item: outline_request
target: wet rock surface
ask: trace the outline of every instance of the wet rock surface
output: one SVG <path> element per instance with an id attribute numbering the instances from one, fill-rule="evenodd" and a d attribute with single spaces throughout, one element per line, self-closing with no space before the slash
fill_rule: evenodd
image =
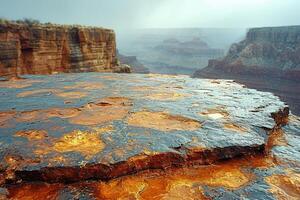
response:
<path id="1" fill-rule="evenodd" d="M 0 111 L 0 183 L 1 187 L 0 196 L 13 199 L 58 199 L 182 199 L 182 195 L 189 199 L 232 199 L 247 198 L 254 199 L 299 198 L 299 139 L 300 122 L 298 117 L 291 115 L 288 124 L 284 126 L 288 112 L 285 104 L 272 94 L 249 89 L 231 81 L 191 79 L 185 76 L 148 75 L 134 74 L 127 75 L 113 74 L 81 73 L 83 74 L 62 74 L 50 76 L 29 76 L 20 82 L 27 87 L 13 87 L 6 82 L 0 84 Z M 179 94 L 158 98 L 147 98 L 153 94 Z M 86 94 L 79 97 L 57 95 L 61 93 Z"/>

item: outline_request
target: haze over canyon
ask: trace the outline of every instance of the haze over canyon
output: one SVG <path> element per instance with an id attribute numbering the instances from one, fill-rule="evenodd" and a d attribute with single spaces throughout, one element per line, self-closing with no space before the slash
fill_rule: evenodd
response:
<path id="1" fill-rule="evenodd" d="M 162 0 L 144 1 L 136 0 L 116 1 L 92 0 L 54 0 L 50 1 L 30 0 L 0 0 L 0 199 L 81 199 L 85 200 L 98 199 L 119 200 L 124 199 L 147 200 L 182 199 L 186 200 L 229 199 L 300 199 L 300 35 L 299 12 L 300 2 L 296 0 L 186 0 Z"/>

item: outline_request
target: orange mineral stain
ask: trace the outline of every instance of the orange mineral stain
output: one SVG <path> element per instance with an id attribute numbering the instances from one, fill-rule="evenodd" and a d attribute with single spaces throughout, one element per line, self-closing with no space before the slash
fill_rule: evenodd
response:
<path id="1" fill-rule="evenodd" d="M 300 174 L 292 171 L 287 171 L 286 174 L 279 174 L 270 176 L 265 178 L 266 182 L 270 185 L 270 187 L 269 191 L 279 199 L 286 200 L 296 200 L 300 199 Z"/>
<path id="2" fill-rule="evenodd" d="M 81 110 L 81 111 L 77 116 L 69 118 L 69 122 L 74 124 L 85 125 L 95 125 L 122 119 L 127 115 L 132 105 L 131 100 L 127 98 L 123 97 L 107 97 L 109 98 L 105 98 L 98 102 L 85 105 Z"/>
<path id="3" fill-rule="evenodd" d="M 98 153 L 104 149 L 105 145 L 99 138 L 99 134 L 91 132 L 84 132 L 77 130 L 70 133 L 64 135 L 64 136 L 54 143 L 53 148 L 53 150 L 60 152 L 70 152 L 74 151 L 75 152 L 79 152 L 84 156 L 88 157 L 88 158 Z"/>
<path id="4" fill-rule="evenodd" d="M 172 115 L 165 112 L 155 112 L 145 111 L 142 111 L 131 114 L 127 120 L 127 123 L 132 126 L 142 127 L 155 129 L 163 131 L 185 130 L 190 130 L 190 131 L 199 129 L 201 127 L 201 123 L 199 121 L 185 117 L 177 115 Z"/>
<path id="5" fill-rule="evenodd" d="M 15 133 L 15 136 L 18 137 L 24 137 L 28 139 L 29 140 L 40 140 L 44 139 L 48 136 L 46 131 L 42 130 L 28 130 L 26 131 L 19 131 Z"/>

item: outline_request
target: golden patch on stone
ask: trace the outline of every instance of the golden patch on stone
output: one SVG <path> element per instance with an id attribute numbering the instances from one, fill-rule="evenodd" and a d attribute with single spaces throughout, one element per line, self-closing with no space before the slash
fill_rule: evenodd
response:
<path id="1" fill-rule="evenodd" d="M 96 154 L 100 152 L 104 149 L 105 145 L 101 140 L 98 133 L 90 132 L 85 132 L 78 130 L 73 131 L 73 132 L 66 134 L 53 144 L 53 150 L 64 153 L 65 152 L 79 152 L 84 156 L 88 158 L 89 158 Z"/>
<path id="2" fill-rule="evenodd" d="M 155 112 L 145 111 L 141 111 L 131 114 L 127 120 L 127 123 L 132 126 L 133 126 L 156 129 L 162 131 L 168 131 L 183 130 L 192 131 L 201 128 L 201 124 L 199 121 L 185 117 L 177 115 L 172 115 L 165 112 Z"/>
<path id="3" fill-rule="evenodd" d="M 41 120 L 45 118 L 45 116 L 43 116 L 40 110 L 33 110 L 29 111 L 25 111 L 18 113 L 17 118 L 16 116 L 16 121 L 19 122 L 26 122 L 30 121 Z"/>
<path id="4" fill-rule="evenodd" d="M 300 197 L 300 173 L 298 173 L 291 171 L 287 171 L 287 173 L 286 174 L 282 174 L 272 175 L 268 177 L 265 178 L 266 182 L 270 185 L 271 188 L 268 190 L 278 198 L 276 199 L 289 200 L 298 200 Z"/>
<path id="5" fill-rule="evenodd" d="M 228 123 L 224 123 L 224 129 L 225 129 L 241 133 L 244 133 L 248 131 L 248 129 L 244 127 L 240 126 L 236 124 L 227 122 Z"/>
<path id="6" fill-rule="evenodd" d="M 55 93 L 56 96 L 64 98 L 75 99 L 82 98 L 87 96 L 87 93 L 78 91 L 71 91 L 67 92 L 59 92 Z"/>
<path id="7" fill-rule="evenodd" d="M 101 134 L 102 133 L 109 133 L 115 130 L 113 126 L 111 125 L 107 125 L 109 126 L 101 127 L 92 127 L 92 129 L 96 132 Z"/>
<path id="8" fill-rule="evenodd" d="M 19 131 L 15 133 L 15 136 L 18 137 L 24 137 L 28 139 L 29 140 L 40 140 L 44 139 L 49 136 L 48 135 L 46 131 L 42 130 L 27 130 L 23 131 Z"/>
<path id="9" fill-rule="evenodd" d="M 123 97 L 107 97 L 109 98 L 105 98 L 98 102 L 85 105 L 81 110 L 81 111 L 77 116 L 69 118 L 69 122 L 74 124 L 85 125 L 95 125 L 122 119 L 127 115 L 132 105 L 132 103 L 130 99 Z"/>
<path id="10" fill-rule="evenodd" d="M 175 101 L 183 98 L 189 95 L 173 92 L 157 92 L 159 93 L 146 94 L 144 98 L 152 100 L 165 101 Z"/>
<path id="11" fill-rule="evenodd" d="M 169 182 L 168 188 L 166 194 L 164 194 L 162 195 L 162 199 L 167 200 L 182 200 L 184 196 L 184 198 L 186 200 L 202 200 L 207 199 L 204 195 L 204 193 L 201 187 L 197 186 L 194 186 L 195 182 L 187 180 L 177 180 L 170 183 Z"/>
<path id="12" fill-rule="evenodd" d="M 81 110 L 78 108 L 51 108 L 51 109 L 43 111 L 41 111 L 45 114 L 44 115 L 50 118 L 53 117 L 66 118 L 74 117 L 78 115 L 79 114 Z"/>
<path id="13" fill-rule="evenodd" d="M 49 95 L 55 94 L 61 92 L 61 90 L 57 89 L 37 89 L 39 90 L 34 90 L 26 91 L 19 93 L 15 96 L 20 97 L 24 97 L 36 95 L 46 94 Z"/>
<path id="14" fill-rule="evenodd" d="M 203 184 L 211 186 L 221 186 L 226 187 L 232 189 L 236 189 L 241 187 L 249 182 L 249 177 L 238 168 L 229 168 L 225 167 L 225 168 L 220 167 L 219 169 L 213 169 L 210 174 L 210 176 L 203 177 L 203 180 L 201 176 L 201 178 L 200 182 Z"/>
<path id="15" fill-rule="evenodd" d="M 74 89 L 87 90 L 102 89 L 104 88 L 104 85 L 101 83 L 93 82 L 95 83 L 91 82 L 78 82 L 72 85 L 65 86 L 62 88 L 67 89 Z"/>
<path id="16" fill-rule="evenodd" d="M 38 83 L 43 81 L 39 80 L 32 80 L 26 79 L 23 79 L 19 80 L 4 81 L 0 81 L 0 88 L 6 88 L 19 89 L 28 87 L 32 86 L 33 83 Z"/>
<path id="17" fill-rule="evenodd" d="M 107 182 L 101 182 L 98 186 L 99 197 L 101 197 L 101 199 L 143 199 L 140 197 L 140 193 L 142 193 L 145 188 L 147 184 L 141 179 L 132 179 L 125 177 L 126 178 L 122 178 L 110 181 L 106 183 Z"/>
<path id="18" fill-rule="evenodd" d="M 12 125 L 7 122 L 12 119 L 15 116 L 16 112 L 12 111 L 9 111 L 5 112 L 0 112 L 0 127 L 4 128 L 11 127 L 11 126 Z"/>

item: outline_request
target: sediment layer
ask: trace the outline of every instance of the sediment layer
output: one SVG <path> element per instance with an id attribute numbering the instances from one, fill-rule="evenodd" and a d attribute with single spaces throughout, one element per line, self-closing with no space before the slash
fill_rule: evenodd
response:
<path id="1" fill-rule="evenodd" d="M 21 74 L 50 74 L 62 72 L 87 72 L 91 71 L 102 72 L 112 72 L 118 70 L 118 63 L 116 55 L 116 40 L 114 31 L 109 29 L 92 27 L 69 26 L 57 25 L 36 24 L 30 25 L 26 24 L 6 23 L 0 25 L 0 76 L 15 76 Z"/>

